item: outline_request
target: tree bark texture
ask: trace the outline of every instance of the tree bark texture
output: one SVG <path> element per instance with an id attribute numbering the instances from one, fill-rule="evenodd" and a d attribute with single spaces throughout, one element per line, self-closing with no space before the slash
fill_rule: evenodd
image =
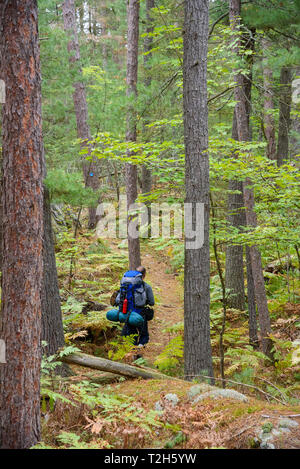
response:
<path id="1" fill-rule="evenodd" d="M 271 330 L 270 319 L 262 269 L 261 256 L 257 246 L 254 245 L 249 247 L 249 253 L 251 261 L 252 272 L 254 289 L 260 327 L 261 340 L 263 352 L 267 355 L 271 357 L 272 342 L 269 336 Z M 236 111 L 238 138 L 240 142 L 246 142 L 251 140 L 249 121 L 247 110 L 247 100 L 246 95 L 243 91 L 243 74 L 237 73 L 235 78 L 237 85 L 235 89 Z M 244 200 L 247 226 L 253 229 L 257 226 L 257 218 L 254 209 L 254 196 L 251 179 L 247 178 L 243 185 Z M 229 0 L 229 15 L 232 31 L 237 33 L 234 50 L 239 56 L 240 42 L 240 36 L 238 32 L 240 29 L 241 0 Z"/>
<path id="2" fill-rule="evenodd" d="M 140 5 L 139 0 L 129 0 L 127 8 L 127 20 L 128 24 L 127 41 L 127 96 L 128 100 L 127 117 L 126 142 L 136 142 L 137 137 L 136 126 L 136 112 L 135 105 L 137 94 L 138 66 L 138 52 L 139 30 L 139 13 Z M 136 202 L 138 191 L 137 166 L 126 162 L 125 168 L 127 205 L 127 209 Z M 128 241 L 129 269 L 135 269 L 141 264 L 140 247 L 140 241 L 138 236 L 132 236 L 128 231 Z M 132 216 L 129 212 L 128 217 L 128 224 L 133 220 Z M 130 157 L 130 152 L 127 153 Z"/>
<path id="3" fill-rule="evenodd" d="M 247 277 L 247 296 L 249 324 L 249 342 L 254 348 L 258 348 L 259 344 L 258 337 L 257 320 L 254 285 L 252 271 L 251 261 L 249 248 L 250 247 L 246 246 L 246 255 Z"/>
<path id="4" fill-rule="evenodd" d="M 226 276 L 225 274 L 226 287 L 230 292 L 228 299 L 228 306 L 233 308 L 245 310 L 245 299 L 243 251 L 243 247 L 229 245 L 226 250 Z M 228 195 L 228 223 L 234 227 L 239 229 L 246 224 L 244 207 L 243 186 L 242 182 L 233 180 L 229 182 L 229 190 L 240 191 L 237 193 Z M 244 95 L 247 118 L 247 124 L 250 132 L 251 96 L 252 70 L 252 61 L 253 54 L 247 55 L 248 68 L 247 73 L 241 77 L 241 91 Z M 254 35 L 255 31 L 249 30 L 242 35 L 241 39 L 245 48 L 253 53 L 254 50 Z M 232 139 L 239 141 L 236 113 L 236 108 L 233 116 L 232 135 Z M 238 157 L 238 151 L 231 156 Z M 250 269 L 250 264 L 247 264 L 247 269 Z"/>
<path id="5" fill-rule="evenodd" d="M 9 0 L 0 4 L 0 38 L 1 78 L 6 82 L 6 102 L 3 106 L 3 242 L 2 295 L 2 328 L 0 337 L 6 342 L 6 364 L 0 365 L 0 447 L 14 449 L 30 448 L 40 440 L 40 374 L 41 352 L 41 286 L 43 271 L 43 201 L 42 168 L 43 147 L 42 134 L 40 58 L 38 40 L 38 13 L 36 0 Z"/>
<path id="6" fill-rule="evenodd" d="M 300 154 L 300 120 L 298 116 L 294 115 L 295 116 L 291 116 L 291 124 L 290 122 L 291 133 L 289 141 L 290 158 L 291 160 L 295 159 L 297 160 L 299 159 L 298 155 Z M 294 74 L 294 78 L 298 80 L 299 80 L 300 74 L 300 65 L 295 68 Z"/>
<path id="7" fill-rule="evenodd" d="M 187 379 L 192 379 L 196 376 L 202 375 L 213 376 L 210 334 L 210 267 L 209 244 L 209 178 L 208 137 L 207 79 L 208 10 L 208 0 L 186 0 L 184 4 L 184 48 L 183 81 L 184 130 L 185 152 L 185 185 L 186 195 L 185 202 L 193 205 L 194 210 L 197 203 L 204 205 L 204 241 L 202 246 L 195 249 L 189 249 L 187 244 L 189 240 L 185 239 L 184 295 L 184 372 Z"/>
<path id="8" fill-rule="evenodd" d="M 269 47 L 269 43 L 267 39 L 263 38 L 262 41 L 263 55 L 264 53 L 263 62 L 263 71 L 264 93 L 264 131 L 267 142 L 267 157 L 272 160 L 276 160 L 276 144 L 275 125 L 274 118 L 271 112 L 274 110 L 273 93 L 272 87 L 273 77 L 272 70 L 268 64 L 268 60 L 266 56 Z"/>
<path id="9" fill-rule="evenodd" d="M 146 87 L 150 87 L 152 81 L 150 72 L 149 63 L 152 59 L 152 55 L 151 51 L 153 46 L 153 39 L 152 35 L 154 30 L 153 20 L 151 16 L 151 11 L 155 4 L 154 0 L 146 0 L 146 23 L 147 21 L 146 33 L 147 35 L 144 40 L 144 68 L 146 74 L 144 83 Z M 150 194 L 152 186 L 152 181 L 151 170 L 146 166 L 142 166 L 142 190 L 143 194 Z M 145 124 L 147 124 L 147 118 Z"/>
<path id="10" fill-rule="evenodd" d="M 244 279 L 243 256 L 243 246 L 235 245 L 230 245 L 226 248 L 225 281 L 226 289 L 230 291 L 227 300 L 228 307 L 243 310 L 245 309 L 245 292 Z M 243 187 L 241 181 L 231 180 L 228 185 L 229 191 L 239 191 L 239 193 L 228 193 L 228 215 L 227 220 L 230 225 L 236 228 L 239 228 L 245 225 L 245 217 L 243 195 Z M 233 118 L 232 133 L 232 137 L 234 140 L 238 140 L 236 117 L 235 111 L 234 110 Z"/>
<path id="11" fill-rule="evenodd" d="M 43 352 L 48 356 L 55 354 L 59 349 L 65 345 L 62 317 L 61 305 L 58 282 L 52 227 L 50 203 L 49 193 L 48 189 L 44 186 L 44 199 L 43 208 L 44 226 L 43 249 L 43 258 L 44 272 L 42 286 L 42 340 L 47 342 L 47 346 L 43 347 Z"/>
<path id="12" fill-rule="evenodd" d="M 88 111 L 85 86 L 83 82 L 79 80 L 73 84 L 74 90 L 73 97 L 77 127 L 77 137 L 82 140 L 81 148 L 86 150 L 87 154 L 90 155 L 91 149 L 89 142 L 91 138 L 90 130 L 88 122 Z M 76 23 L 75 6 L 74 0 L 64 0 L 63 7 L 64 28 L 71 38 L 68 44 L 68 51 L 70 55 L 69 61 L 72 70 L 76 71 L 78 75 L 81 75 L 80 56 L 79 42 Z M 91 188 L 96 192 L 99 188 L 99 165 L 94 161 L 83 161 L 83 173 L 85 186 Z M 89 207 L 89 228 L 93 228 L 97 225 L 96 207 Z"/>
<path id="13" fill-rule="evenodd" d="M 282 67 L 280 77 L 279 109 L 278 137 L 277 154 L 277 162 L 278 166 L 280 166 L 289 160 L 289 135 L 291 116 L 290 118 L 291 106 L 291 98 L 292 90 L 291 86 L 292 76 L 292 72 L 290 68 L 286 67 Z"/>
<path id="14" fill-rule="evenodd" d="M 152 82 L 150 70 L 149 61 L 151 61 L 152 55 L 151 51 L 153 46 L 153 39 L 152 35 L 154 30 L 153 20 L 151 16 L 151 11 L 155 4 L 154 0 L 146 0 L 146 20 L 147 24 L 146 31 L 147 35 L 144 40 L 144 68 L 146 76 L 144 82 L 145 87 L 150 87 Z M 142 173 L 141 177 L 142 181 L 142 193 L 147 196 L 151 194 L 152 184 L 152 174 L 151 169 L 146 165 L 142 165 Z M 150 209 L 151 202 L 146 201 L 145 203 L 147 208 L 147 220 L 149 225 L 148 234 L 151 235 L 151 207 Z M 145 141 L 148 141 L 147 130 L 147 116 L 144 125 L 144 132 L 146 135 Z"/>

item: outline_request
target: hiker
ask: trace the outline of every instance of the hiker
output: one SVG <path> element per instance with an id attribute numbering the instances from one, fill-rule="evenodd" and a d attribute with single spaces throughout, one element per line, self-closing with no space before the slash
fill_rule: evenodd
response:
<path id="1" fill-rule="evenodd" d="M 146 271 L 145 267 L 141 266 L 134 270 L 142 274 L 142 281 L 145 293 L 145 301 L 144 305 L 138 313 L 142 316 L 144 320 L 142 325 L 138 327 L 131 326 L 127 321 L 122 329 L 121 336 L 138 335 L 135 339 L 135 346 L 143 347 L 149 342 L 148 321 L 152 319 L 154 314 L 152 307 L 155 303 L 153 292 L 151 286 L 144 281 L 146 275 Z M 113 294 L 111 300 L 111 304 L 114 306 L 119 306 L 120 302 L 120 296 L 118 291 Z"/>

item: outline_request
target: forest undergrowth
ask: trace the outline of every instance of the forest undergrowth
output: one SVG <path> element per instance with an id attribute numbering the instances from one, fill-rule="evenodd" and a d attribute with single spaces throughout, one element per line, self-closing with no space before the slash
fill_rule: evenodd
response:
<path id="1" fill-rule="evenodd" d="M 45 359 L 43 365 L 41 403 L 42 407 L 43 441 L 38 447 L 71 448 L 145 448 L 149 446 L 159 448 L 244 448 L 255 447 L 255 435 L 265 425 L 285 415 L 295 415 L 300 423 L 300 363 L 296 346 L 299 333 L 298 273 L 295 268 L 289 278 L 293 289 L 290 301 L 286 301 L 286 273 L 281 271 L 265 277 L 271 316 L 276 360 L 273 364 L 258 350 L 249 345 L 247 312 L 228 309 L 223 339 L 224 347 L 225 379 L 221 380 L 219 347 L 222 318 L 222 298 L 215 262 L 211 261 L 211 335 L 216 386 L 236 390 L 246 396 L 247 402 L 208 399 L 193 405 L 188 396 L 190 387 L 204 380 L 195 376 L 193 382 L 183 380 L 183 249 L 179 241 L 173 240 L 169 243 L 151 239 L 143 242 L 143 264 L 147 269 L 147 280 L 153 288 L 156 302 L 154 319 L 149 323 L 150 340 L 141 357 L 135 360 L 136 352 L 131 340 L 120 337 L 120 326 L 106 320 L 111 293 L 117 289 L 123 272 L 127 269 L 127 251 L 125 240 L 99 240 L 95 233 L 80 228 L 75 240 L 71 229 L 56 232 L 56 254 L 66 341 L 65 354 L 78 350 L 92 355 L 135 365 L 156 368 L 170 377 L 166 380 L 130 380 L 72 365 L 72 376 L 58 379 L 53 373 L 55 358 Z M 296 429 L 294 434 L 280 441 L 281 447 L 293 447 L 299 439 Z M 171 393 L 176 394 L 179 400 L 175 408 L 163 397 Z"/>

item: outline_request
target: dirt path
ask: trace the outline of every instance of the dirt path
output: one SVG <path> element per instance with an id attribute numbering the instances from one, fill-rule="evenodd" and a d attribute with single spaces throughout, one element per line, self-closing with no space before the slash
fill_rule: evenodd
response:
<path id="1" fill-rule="evenodd" d="M 171 338 L 169 332 L 165 331 L 166 328 L 179 322 L 183 321 L 183 289 L 178 280 L 177 276 L 171 273 L 166 273 L 168 266 L 167 262 L 162 258 L 160 258 L 160 254 L 154 251 L 153 253 L 148 250 L 142 254 L 142 264 L 147 270 L 145 281 L 151 285 L 154 295 L 156 304 L 154 308 L 155 312 L 154 319 L 148 323 L 150 339 L 142 354 L 149 364 L 154 362 L 157 357 L 163 350 L 169 342 Z M 112 249 L 116 251 L 119 249 L 117 241 L 110 243 Z"/>
<path id="2" fill-rule="evenodd" d="M 183 320 L 183 290 L 177 278 L 174 274 L 166 273 L 168 266 L 164 261 L 159 259 L 158 253 L 150 254 L 149 252 L 144 254 L 142 259 L 142 263 L 147 269 L 146 281 L 152 286 L 156 302 L 154 319 L 148 323 L 149 329 L 150 340 L 145 349 L 143 355 L 145 359 L 152 363 L 155 359 L 163 350 L 170 340 L 170 334 L 164 331 L 167 327 L 171 326 Z"/>

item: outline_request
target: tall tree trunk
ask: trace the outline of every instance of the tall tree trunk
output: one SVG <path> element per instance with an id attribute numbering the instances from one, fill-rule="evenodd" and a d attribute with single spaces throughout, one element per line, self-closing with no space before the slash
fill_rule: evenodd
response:
<path id="1" fill-rule="evenodd" d="M 245 298 L 243 254 L 243 246 L 233 246 L 229 245 L 226 250 L 226 277 L 225 275 L 226 288 L 230 291 L 228 299 L 228 306 L 241 310 L 245 310 Z M 229 181 L 229 190 L 239 191 L 240 192 L 228 195 L 228 221 L 230 225 L 240 230 L 242 226 L 245 226 L 246 222 L 244 207 L 243 186 L 242 181 Z M 251 96 L 252 70 L 252 60 L 253 54 L 247 54 L 249 68 L 247 74 L 243 76 L 241 81 L 242 85 L 242 92 L 245 98 L 245 102 L 247 117 L 247 124 L 250 132 Z M 254 30 L 249 30 L 243 34 L 241 39 L 245 48 L 253 53 L 254 49 Z M 232 139 L 239 141 L 236 114 L 236 108 L 233 116 L 232 135 Z M 251 269 L 250 264 L 246 264 L 247 270 Z M 237 157 L 237 154 L 232 155 Z"/>
<path id="2" fill-rule="evenodd" d="M 102 42 L 102 66 L 104 70 L 107 70 L 108 66 L 108 48 L 107 39 L 108 38 L 104 37 L 101 42 Z M 101 36 L 106 36 L 107 34 L 107 25 L 106 23 L 108 15 L 108 9 L 105 4 L 104 7 L 101 11 L 102 22 L 101 23 Z"/>
<path id="3" fill-rule="evenodd" d="M 43 215 L 44 219 L 43 254 L 43 264 L 44 268 L 41 299 L 42 299 L 42 340 L 47 342 L 47 346 L 43 347 L 43 353 L 49 356 L 54 354 L 65 345 L 61 306 L 58 282 L 57 273 L 51 217 L 51 211 L 49 193 L 48 189 L 44 187 Z M 59 366 L 56 372 L 63 375 L 68 373 L 67 366 Z"/>
<path id="4" fill-rule="evenodd" d="M 228 307 L 243 310 L 245 309 L 245 292 L 244 279 L 243 256 L 243 246 L 235 245 L 229 245 L 226 249 L 225 278 L 225 282 L 226 288 L 229 292 L 227 302 Z M 240 227 L 245 225 L 245 219 L 242 182 L 233 180 L 229 182 L 228 189 L 235 192 L 234 194 L 230 193 L 228 195 L 228 215 L 227 219 L 229 224 L 234 227 L 239 229 Z M 234 110 L 232 130 L 232 139 L 238 140 L 236 115 Z"/>
<path id="5" fill-rule="evenodd" d="M 65 345 L 61 306 L 56 263 L 54 241 L 52 227 L 50 198 L 49 191 L 45 185 L 43 187 L 43 274 L 41 291 L 42 311 L 42 331 L 41 336 L 42 340 L 48 344 L 42 347 L 42 353 L 47 356 L 54 355 L 61 348 Z M 66 364 L 56 366 L 55 373 L 65 376 L 70 374 L 70 370 Z M 43 151 L 41 163 L 42 163 L 42 176 L 44 180 L 47 174 L 45 156 Z"/>
<path id="6" fill-rule="evenodd" d="M 208 141 L 207 75 L 208 13 L 208 0 L 186 0 L 184 4 L 184 46 L 183 81 L 184 135 L 186 160 L 185 169 L 185 185 L 186 197 L 185 202 L 193 205 L 194 213 L 197 206 L 204 206 L 204 218 L 203 222 L 204 238 L 202 246 L 190 245 L 185 226 L 185 254 L 184 277 L 184 371 L 186 378 L 191 380 L 195 376 L 203 375 L 210 376 L 213 382 L 213 372 L 210 333 L 210 264 L 209 241 L 209 174 Z M 201 230 L 202 226 L 197 227 L 193 216 L 193 228 Z"/>
<path id="7" fill-rule="evenodd" d="M 154 0 L 146 0 L 146 18 L 147 24 L 146 31 L 147 35 L 144 40 L 144 67 L 146 75 L 144 83 L 146 87 L 150 87 L 152 82 L 149 66 L 149 61 L 151 61 L 152 55 L 151 50 L 153 46 L 153 35 L 154 27 L 153 20 L 151 16 L 151 11 L 155 4 Z M 151 194 L 152 184 L 152 174 L 151 169 L 146 165 L 142 165 L 142 193 L 147 196 Z M 147 201 L 145 203 L 147 207 L 147 220 L 150 228 L 151 224 L 151 210 L 150 206 L 151 202 Z M 148 141 L 147 134 L 147 128 L 146 126 L 148 122 L 146 117 L 144 125 L 144 131 L 146 135 L 146 141 Z M 151 235 L 149 227 L 148 234 Z"/>
<path id="8" fill-rule="evenodd" d="M 140 5 L 139 0 L 129 0 L 127 10 L 128 33 L 127 34 L 127 94 L 128 100 L 127 119 L 126 142 L 136 142 L 137 137 L 136 128 L 136 108 L 135 104 L 137 95 L 138 65 L 138 52 L 139 30 L 139 13 Z M 135 203 L 138 195 L 137 188 L 137 167 L 127 162 L 125 167 L 126 177 L 127 210 Z M 137 230 L 134 237 L 128 230 L 128 242 L 129 264 L 130 269 L 135 269 L 141 264 L 140 249 L 140 242 Z M 128 225 L 135 218 L 128 214 Z M 127 153 L 130 157 L 130 152 Z"/>
<path id="9" fill-rule="evenodd" d="M 288 67 L 282 67 L 280 76 L 279 111 L 278 137 L 277 154 L 277 161 L 278 167 L 288 161 L 289 155 L 289 135 L 290 125 L 291 99 L 292 89 L 291 85 L 292 77 L 292 70 Z"/>
<path id="10" fill-rule="evenodd" d="M 38 38 L 38 13 L 36 0 L 9 0 L 0 4 L 0 37 L 1 77 L 6 83 L 6 102 L 3 107 L 3 256 L 2 283 L 2 326 L 1 337 L 6 343 L 6 363 L 0 366 L 0 447 L 14 449 L 30 448 L 40 440 L 40 375 L 41 353 L 41 286 L 43 270 L 43 200 L 42 169 L 41 165 L 43 153 L 42 129 L 40 60 Z"/>
<path id="11" fill-rule="evenodd" d="M 80 32 L 83 33 L 84 33 L 84 6 L 82 5 L 80 5 L 79 9 L 78 7 L 79 16 Z"/>
<path id="12" fill-rule="evenodd" d="M 250 251 L 248 246 L 246 246 L 246 255 L 247 277 L 247 300 L 248 306 L 249 328 L 249 342 L 254 348 L 258 348 L 259 344 L 258 338 L 257 321 L 256 306 L 255 299 L 254 280 L 253 282 L 252 268 L 250 255 Z"/>
<path id="13" fill-rule="evenodd" d="M 256 245 L 249 246 L 249 252 L 251 263 L 254 289 L 260 327 L 261 340 L 263 352 L 271 358 L 272 340 L 268 337 L 271 332 L 270 318 L 269 314 L 260 253 Z M 247 110 L 247 99 L 243 89 L 243 74 L 237 73 L 235 78 L 237 85 L 235 89 L 236 111 L 238 138 L 241 142 L 251 141 L 248 115 Z M 254 210 L 254 195 L 251 181 L 248 177 L 243 184 L 243 189 L 246 218 L 247 227 L 254 229 L 257 225 L 257 221 L 256 214 Z M 241 0 L 229 0 L 229 15 L 232 31 L 237 33 L 240 29 Z M 234 50 L 238 56 L 240 54 L 240 37 L 238 33 L 235 42 Z"/>
<path id="14" fill-rule="evenodd" d="M 272 70 L 268 64 L 267 56 L 267 51 L 269 47 L 269 41 L 263 37 L 262 42 L 262 46 L 264 55 L 263 62 L 263 71 L 264 93 L 264 131 L 267 142 L 267 157 L 272 160 L 276 160 L 276 143 L 275 126 L 274 119 L 272 115 L 272 112 L 274 108 L 272 84 L 273 78 Z"/>
<path id="15" fill-rule="evenodd" d="M 88 110 L 87 106 L 85 86 L 82 81 L 78 81 L 73 84 L 74 88 L 73 98 L 77 125 L 77 137 L 83 141 L 80 147 L 87 149 L 89 155 L 91 150 L 88 143 L 91 139 L 90 130 L 88 122 Z M 71 39 L 68 45 L 68 51 L 70 54 L 69 62 L 72 69 L 76 70 L 79 74 L 81 73 L 79 44 L 76 22 L 75 7 L 74 0 L 65 0 L 63 4 L 64 30 L 70 35 Z M 83 161 L 83 170 L 84 180 L 86 187 L 90 187 L 96 191 L 99 189 L 99 178 L 97 162 L 91 161 Z M 97 225 L 96 207 L 89 207 L 89 220 L 88 224 L 89 228 L 93 228 Z"/>
<path id="16" fill-rule="evenodd" d="M 300 120 L 298 115 L 294 115 L 291 119 L 291 128 L 292 134 L 291 134 L 289 142 L 290 146 L 290 158 L 293 159 L 297 157 L 300 153 Z M 296 66 L 294 73 L 294 78 L 298 80 L 299 80 L 300 76 L 300 66 Z"/>

